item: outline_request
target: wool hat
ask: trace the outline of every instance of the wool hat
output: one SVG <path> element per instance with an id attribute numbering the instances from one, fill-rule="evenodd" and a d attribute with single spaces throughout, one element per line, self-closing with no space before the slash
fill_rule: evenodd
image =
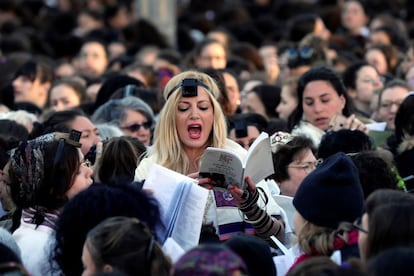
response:
<path id="1" fill-rule="evenodd" d="M 266 241 L 256 236 L 244 234 L 240 234 L 234 236 L 224 243 L 228 247 L 242 258 L 247 267 L 248 275 L 255 276 L 270 276 L 277 275 L 276 270 L 275 263 L 274 265 L 271 249 Z"/>
<path id="2" fill-rule="evenodd" d="M 363 214 L 363 209 L 364 199 L 357 169 L 350 157 L 341 152 L 333 155 L 326 159 L 312 172 L 308 176 L 304 178 L 295 195 L 293 203 L 297 211 L 303 218 L 312 223 L 319 226 L 331 228 L 337 228 L 340 222 L 346 221 L 350 223 Z"/>
<path id="3" fill-rule="evenodd" d="M 234 252 L 224 245 L 216 243 L 209 244 L 203 244 L 196 247 L 185 253 L 174 265 L 174 275 L 186 276 L 193 275 L 205 276 L 210 275 L 231 275 L 232 272 L 239 270 L 245 273 L 247 272 L 246 266 L 241 258 Z"/>

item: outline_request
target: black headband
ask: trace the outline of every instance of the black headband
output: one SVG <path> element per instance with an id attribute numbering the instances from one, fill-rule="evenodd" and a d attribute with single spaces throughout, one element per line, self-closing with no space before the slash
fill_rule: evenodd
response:
<path id="1" fill-rule="evenodd" d="M 197 86 L 200 86 L 207 90 L 208 92 L 214 96 L 214 94 L 208 86 L 202 82 L 197 79 L 193 78 L 187 78 L 182 80 L 182 82 L 177 85 L 173 88 L 171 89 L 167 96 L 167 100 L 171 95 L 171 94 L 177 90 L 177 89 L 182 88 L 182 96 L 185 97 L 194 97 L 198 95 L 197 92 Z"/>

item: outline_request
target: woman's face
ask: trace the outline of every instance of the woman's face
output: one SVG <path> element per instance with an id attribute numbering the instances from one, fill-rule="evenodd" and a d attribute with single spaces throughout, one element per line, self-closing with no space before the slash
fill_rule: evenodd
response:
<path id="1" fill-rule="evenodd" d="M 253 92 L 249 92 L 246 96 L 245 104 L 243 109 L 243 113 L 256 113 L 261 115 L 266 118 L 268 118 L 265 107 L 257 93 Z"/>
<path id="2" fill-rule="evenodd" d="M 96 42 L 88 42 L 81 47 L 80 54 L 80 61 L 79 65 L 81 70 L 88 75 L 96 77 L 100 76 L 104 73 L 107 68 L 108 64 L 108 59 L 106 51 L 105 46 L 100 43 Z"/>
<path id="3" fill-rule="evenodd" d="M 196 57 L 195 62 L 197 67 L 202 69 L 207 68 L 219 69 L 223 69 L 226 67 L 227 61 L 226 56 L 226 52 L 223 46 L 219 43 L 210 43 L 210 44 L 204 47 L 201 52 L 199 57 Z"/>
<path id="4" fill-rule="evenodd" d="M 225 72 L 224 71 L 223 76 L 225 80 L 226 90 L 227 96 L 229 100 L 231 107 L 232 112 L 235 113 L 240 104 L 240 94 L 239 87 L 237 81 L 231 74 Z"/>
<path id="5" fill-rule="evenodd" d="M 182 97 L 179 99 L 176 113 L 176 129 L 177 129 L 179 138 L 185 150 L 195 150 L 204 149 L 207 143 L 213 127 L 214 117 L 214 113 L 213 106 L 207 91 L 199 86 L 197 87 L 198 95 L 195 97 Z"/>
<path id="6" fill-rule="evenodd" d="M 151 131 L 149 121 L 145 115 L 138 111 L 132 110 L 128 109 L 130 110 L 126 110 L 126 115 L 120 126 L 121 130 L 123 131 L 125 135 L 137 138 L 140 141 L 146 146 L 150 146 L 151 136 Z"/>
<path id="7" fill-rule="evenodd" d="M 401 70 L 403 73 L 407 73 L 408 69 L 414 65 L 414 48 L 410 47 L 406 52 L 399 66 Z"/>
<path id="8" fill-rule="evenodd" d="M 45 97 L 42 95 L 47 95 L 47 92 L 50 87 L 50 82 L 41 83 L 39 78 L 37 78 L 33 81 L 25 76 L 21 75 L 13 80 L 12 84 L 14 91 L 14 102 L 17 103 L 24 102 L 28 102 L 36 104 Z"/>
<path id="9" fill-rule="evenodd" d="M 369 105 L 371 103 L 374 96 L 375 92 L 383 87 L 380 77 L 376 70 L 373 66 L 362 66 L 357 73 L 356 79 L 355 84 L 356 82 L 356 99 L 361 102 Z"/>
<path id="10" fill-rule="evenodd" d="M 376 49 L 369 49 L 365 54 L 365 58 L 366 62 L 375 67 L 377 70 L 379 74 L 386 74 L 388 71 L 388 67 L 386 58 L 384 54 L 380 50 Z"/>
<path id="11" fill-rule="evenodd" d="M 276 108 L 276 112 L 279 114 L 279 118 L 286 120 L 287 120 L 289 116 L 297 106 L 297 101 L 296 97 L 292 96 L 289 85 L 285 85 L 282 87 L 281 94 L 281 98 L 280 102 Z"/>
<path id="12" fill-rule="evenodd" d="M 362 27 L 366 26 L 367 22 L 368 22 L 368 18 L 363 8 L 360 3 L 357 2 L 359 1 L 348 1 L 343 4 L 342 13 L 342 25 L 347 29 L 351 31 L 351 33 L 356 34 Z"/>
<path id="13" fill-rule="evenodd" d="M 80 99 L 78 95 L 75 90 L 71 87 L 67 85 L 63 84 L 62 84 L 55 86 L 51 89 L 50 94 L 50 104 L 52 109 L 56 111 L 61 111 L 70 109 L 76 107 L 80 105 Z"/>
<path id="14" fill-rule="evenodd" d="M 84 162 L 84 157 L 80 150 L 79 151 L 79 156 L 80 162 L 78 170 L 75 175 L 73 183 L 69 190 L 65 193 L 69 200 L 70 199 L 77 195 L 80 192 L 86 189 L 93 183 L 93 179 L 92 178 L 93 172 L 92 168 L 89 167 L 89 163 L 88 162 Z"/>
<path id="15" fill-rule="evenodd" d="M 335 114 L 342 114 L 342 111 L 345 106 L 346 101 L 343 95 L 339 96 L 335 89 L 329 82 L 321 80 L 316 80 L 308 83 L 305 87 L 303 94 L 303 101 L 302 105 L 303 109 L 303 113 L 306 120 L 313 125 L 324 131 L 328 129 L 330 120 L 332 119 Z"/>
<path id="16" fill-rule="evenodd" d="M 293 197 L 296 193 L 297 190 L 305 177 L 311 172 L 315 169 L 315 165 L 317 160 L 312 151 L 308 148 L 298 153 L 293 157 L 293 161 L 287 166 L 287 171 L 289 179 L 279 183 L 281 192 L 284 195 Z"/>
<path id="17" fill-rule="evenodd" d="M 95 145 L 102 140 L 96 127 L 87 117 L 81 116 L 77 116 L 68 126 L 69 128 L 82 132 L 80 140 L 81 146 L 81 150 L 84 155 L 86 155 L 92 146 Z"/>
<path id="18" fill-rule="evenodd" d="M 400 105 L 409 92 L 405 87 L 400 87 L 392 87 L 384 89 L 381 96 L 381 101 L 379 105 L 378 112 L 378 120 L 385 121 L 387 125 L 387 129 L 391 130 L 395 130 L 395 117 Z"/>
<path id="19" fill-rule="evenodd" d="M 367 237 L 367 233 L 360 231 L 359 230 L 358 241 L 359 249 L 361 258 L 364 260 L 366 256 Z M 366 230 L 369 230 L 369 224 L 368 216 L 365 212 L 364 215 L 362 217 L 362 228 Z"/>

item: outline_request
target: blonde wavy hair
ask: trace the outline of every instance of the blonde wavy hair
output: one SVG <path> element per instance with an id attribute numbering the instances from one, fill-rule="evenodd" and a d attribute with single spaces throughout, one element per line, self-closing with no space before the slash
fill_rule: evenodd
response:
<path id="1" fill-rule="evenodd" d="M 196 71 L 185 71 L 175 76 L 166 84 L 163 95 L 166 102 L 160 113 L 158 121 L 154 131 L 154 139 L 153 146 L 148 153 L 149 156 L 156 155 L 156 163 L 183 174 L 187 174 L 189 167 L 189 160 L 183 149 L 183 145 L 179 138 L 176 126 L 176 113 L 178 109 L 178 103 L 181 98 L 181 87 L 171 93 L 172 89 L 182 82 L 183 79 L 190 78 L 194 78 L 202 82 L 209 87 L 212 93 L 208 93 L 213 109 L 214 118 L 212 131 L 210 134 L 207 146 L 222 148 L 226 145 L 227 127 L 225 117 L 220 105 L 217 100 L 220 94 L 219 88 L 215 82 L 211 77 L 204 73 Z"/>
<path id="2" fill-rule="evenodd" d="M 304 224 L 298 236 L 298 244 L 305 254 L 310 255 L 310 256 L 319 254 L 329 256 L 335 251 L 334 246 L 334 242 L 337 237 L 339 237 L 348 243 L 348 232 L 352 229 L 348 229 L 344 227 L 340 227 L 339 229 L 335 229 L 324 227 L 318 226 L 304 219 Z"/>

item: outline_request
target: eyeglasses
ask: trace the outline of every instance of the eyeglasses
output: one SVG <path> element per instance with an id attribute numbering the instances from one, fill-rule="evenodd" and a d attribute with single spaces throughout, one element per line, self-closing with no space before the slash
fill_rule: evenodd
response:
<path id="1" fill-rule="evenodd" d="M 318 159 L 318 160 L 311 162 L 303 162 L 302 164 L 294 165 L 288 165 L 287 167 L 293 168 L 297 168 L 302 169 L 308 174 L 313 171 L 316 167 L 322 163 L 322 159 Z"/>
<path id="2" fill-rule="evenodd" d="M 381 77 L 377 79 L 369 78 L 360 80 L 365 83 L 371 84 L 372 85 L 385 83 L 383 82 L 385 81 L 383 77 Z"/>
<path id="3" fill-rule="evenodd" d="M 387 101 L 380 104 L 380 108 L 383 109 L 387 109 L 387 110 L 391 109 L 393 105 L 396 105 L 397 108 L 399 108 L 402 102 L 402 100 L 400 101 Z"/>
<path id="4" fill-rule="evenodd" d="M 366 234 L 368 234 L 368 230 L 364 229 L 362 226 L 362 217 L 357 218 L 353 223 L 352 226 L 356 229 Z"/>
<path id="5" fill-rule="evenodd" d="M 141 124 L 133 124 L 128 126 L 120 127 L 121 129 L 125 129 L 131 132 L 136 132 L 140 130 L 141 128 L 142 127 L 147 130 L 151 128 L 152 123 L 147 121 Z"/>
<path id="6" fill-rule="evenodd" d="M 311 58 L 314 52 L 314 49 L 310 47 L 302 47 L 300 48 L 292 48 L 288 49 L 287 55 L 289 60 L 295 60 L 299 57 L 303 59 L 307 59 Z"/>

